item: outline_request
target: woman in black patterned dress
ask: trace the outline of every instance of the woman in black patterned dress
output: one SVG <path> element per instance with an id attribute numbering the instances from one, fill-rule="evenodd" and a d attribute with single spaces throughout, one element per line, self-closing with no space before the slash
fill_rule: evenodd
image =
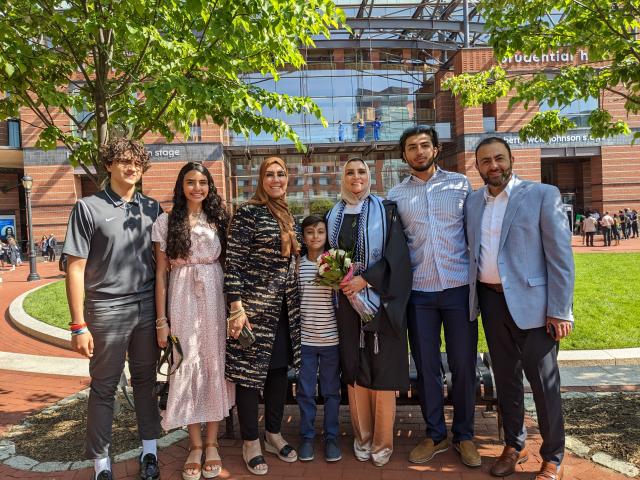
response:
<path id="1" fill-rule="evenodd" d="M 258 407 L 259 393 L 263 392 L 265 403 L 265 451 L 276 454 L 284 462 L 296 462 L 298 453 L 283 439 L 280 431 L 287 391 L 287 372 L 289 364 L 300 365 L 300 325 L 296 270 L 296 258 L 299 252 L 299 244 L 294 227 L 294 221 L 286 202 L 288 176 L 286 164 L 279 157 L 269 157 L 261 163 L 258 187 L 253 199 L 238 209 L 231 223 L 227 249 L 225 287 L 230 308 L 225 374 L 227 379 L 236 384 L 236 401 L 243 445 L 243 458 L 250 472 L 257 475 L 267 474 L 267 464 L 262 456 L 258 427 Z M 245 323 L 255 336 L 255 343 L 244 349 L 237 340 Z"/>

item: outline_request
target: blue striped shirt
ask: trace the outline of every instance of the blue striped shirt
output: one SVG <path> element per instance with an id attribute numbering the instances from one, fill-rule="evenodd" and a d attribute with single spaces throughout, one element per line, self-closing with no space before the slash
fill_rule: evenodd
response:
<path id="1" fill-rule="evenodd" d="M 428 182 L 411 175 L 389 191 L 388 199 L 397 203 L 399 213 L 408 242 L 413 270 L 413 290 L 428 292 L 435 292 L 468 284 L 469 256 L 464 230 L 464 204 L 472 188 L 466 176 L 438 168 Z"/>

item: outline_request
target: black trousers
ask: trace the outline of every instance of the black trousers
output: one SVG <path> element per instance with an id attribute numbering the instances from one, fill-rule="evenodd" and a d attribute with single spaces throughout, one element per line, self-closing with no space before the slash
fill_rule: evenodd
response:
<path id="1" fill-rule="evenodd" d="M 524 401 L 523 370 L 531 387 L 536 408 L 540 432 L 543 440 L 540 450 L 540 454 L 543 460 L 558 464 L 562 462 L 565 444 L 564 421 L 562 411 L 560 388 L 560 377 L 557 361 L 558 343 L 547 334 L 545 327 L 523 330 L 516 325 L 509 312 L 504 295 L 479 284 L 478 294 L 483 323 L 494 370 L 499 407 L 502 414 L 506 445 L 522 450 L 525 444 L 527 434 L 524 424 Z"/>
<path id="2" fill-rule="evenodd" d="M 89 364 L 91 383 L 87 414 L 86 448 L 85 453 L 87 459 L 96 459 L 108 457 L 112 439 L 112 424 L 115 395 L 120 377 L 125 365 L 125 358 L 128 352 L 129 364 L 139 435 L 143 441 L 160 438 L 161 430 L 157 399 L 153 392 L 156 382 L 156 365 L 159 355 L 155 325 L 156 314 L 154 296 L 146 299 L 124 305 L 91 307 L 85 307 L 85 318 L 94 341 L 94 352 Z"/>
<path id="3" fill-rule="evenodd" d="M 268 370 L 264 389 L 265 417 L 265 429 L 271 433 L 280 433 L 286 398 L 288 381 L 287 376 L 287 367 Z M 259 390 L 236 385 L 236 402 L 242 440 L 251 441 L 259 438 L 258 412 L 259 400 Z"/>
<path id="4" fill-rule="evenodd" d="M 587 246 L 593 246 L 593 244 L 595 232 L 586 232 L 586 240 Z"/>

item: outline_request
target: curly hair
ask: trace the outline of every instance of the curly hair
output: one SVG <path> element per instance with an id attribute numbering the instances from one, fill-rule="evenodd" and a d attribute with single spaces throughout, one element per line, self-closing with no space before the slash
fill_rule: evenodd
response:
<path id="1" fill-rule="evenodd" d="M 227 229 L 229 221 L 228 215 L 222 204 L 222 200 L 218 194 L 209 170 L 202 163 L 190 162 L 183 166 L 178 175 L 174 189 L 173 202 L 173 208 L 169 214 L 168 225 L 167 246 L 166 253 L 169 259 L 188 258 L 191 248 L 191 229 L 189 224 L 187 203 L 183 185 L 185 176 L 190 172 L 195 170 L 203 174 L 207 179 L 209 191 L 202 203 L 202 210 L 205 215 L 209 224 L 215 226 L 222 248 L 221 259 L 225 255 L 227 240 Z"/>
<path id="2" fill-rule="evenodd" d="M 147 171 L 151 164 L 150 155 L 142 143 L 135 140 L 121 138 L 117 138 L 100 147 L 101 151 L 101 161 L 104 167 L 111 166 L 113 162 L 122 158 L 133 159 L 136 164 L 140 163 L 143 173 Z"/>

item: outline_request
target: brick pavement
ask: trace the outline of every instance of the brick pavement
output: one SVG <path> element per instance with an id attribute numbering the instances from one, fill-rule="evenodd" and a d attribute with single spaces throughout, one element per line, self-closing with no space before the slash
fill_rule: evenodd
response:
<path id="1" fill-rule="evenodd" d="M 411 465 L 406 459 L 413 446 L 424 437 L 424 427 L 419 408 L 414 406 L 402 406 L 398 408 L 394 453 L 389 464 L 381 468 L 375 467 L 369 462 L 361 463 L 356 460 L 350 448 L 352 439 L 347 406 L 341 408 L 341 421 L 343 460 L 330 465 L 323 461 L 320 442 L 316 441 L 316 460 L 308 463 L 287 464 L 270 455 L 266 456 L 269 468 L 268 480 L 279 480 L 301 478 L 312 480 L 486 480 L 493 478 L 488 473 L 494 457 L 500 453 L 502 446 L 498 444 L 497 425 L 495 417 L 484 418 L 479 407 L 476 416 L 476 438 L 484 465 L 476 470 L 461 465 L 457 454 L 452 449 L 435 457 L 431 462 L 423 465 Z M 248 473 L 241 457 L 241 440 L 220 439 L 220 450 L 224 468 L 219 478 L 226 480 L 247 480 L 256 478 Z M 567 480 L 622 480 L 626 477 L 593 464 L 567 452 L 565 463 Z M 182 466 L 187 454 L 187 441 L 185 440 L 160 451 L 159 455 L 163 480 L 180 480 Z M 515 480 L 531 480 L 540 465 L 539 449 L 540 441 L 538 431 L 531 420 L 526 419 L 530 434 L 528 444 L 530 455 L 529 461 L 519 466 L 517 472 L 508 478 Z M 42 473 L 17 471 L 0 464 L 0 479 L 23 478 L 58 480 L 90 480 L 91 469 L 46 474 Z M 294 444 L 297 440 L 297 406 L 287 406 L 283 434 Z M 114 465 L 114 474 L 118 480 L 136 480 L 138 476 L 138 467 L 135 459 Z M 447 407 L 447 422 L 451 422 L 451 409 Z M 316 423 L 321 424 L 321 413 Z"/>
<path id="2" fill-rule="evenodd" d="M 272 456 L 268 459 L 270 467 L 269 479 L 276 480 L 305 477 L 311 480 L 408 480 L 413 479 L 476 480 L 492 478 L 488 473 L 493 458 L 502 450 L 498 442 L 496 418 L 485 418 L 479 408 L 476 417 L 476 433 L 480 452 L 483 457 L 483 466 L 479 469 L 470 469 L 460 464 L 456 453 L 451 450 L 440 455 L 428 464 L 417 466 L 405 461 L 409 451 L 425 434 L 419 408 L 402 406 L 398 409 L 395 449 L 391 462 L 383 468 L 377 468 L 370 464 L 357 462 L 349 449 L 352 439 L 347 407 L 342 407 L 341 431 L 344 460 L 335 464 L 325 464 L 318 444 L 318 459 L 310 463 L 285 464 Z M 0 434 L 10 424 L 19 422 L 23 417 L 85 387 L 89 379 L 83 378 L 15 372 L 0 370 Z M 39 282 L 26 283 L 28 266 L 19 267 L 15 272 L 2 272 L 4 281 L 0 286 L 0 309 L 6 313 L 0 321 L 0 351 L 56 356 L 77 357 L 74 353 L 42 343 L 21 333 L 8 323 L 6 311 L 11 300 L 23 292 L 40 284 L 59 278 L 56 265 L 39 263 L 38 269 L 44 279 Z M 622 480 L 628 478 L 568 453 L 566 457 L 566 479 L 585 480 Z M 256 478 L 246 471 L 241 456 L 241 441 L 220 439 L 224 468 L 220 478 L 227 480 Z M 15 470 L 0 463 L 0 480 L 19 478 L 62 480 L 91 479 L 90 469 L 53 473 L 41 473 Z M 160 452 L 163 480 L 179 480 L 188 442 L 183 441 Z M 539 466 L 540 436 L 531 419 L 526 419 L 530 432 L 529 442 L 530 458 L 510 479 L 519 480 L 532 479 Z M 297 410 L 296 406 L 287 406 L 283 432 L 292 443 L 296 443 Z M 115 464 L 114 472 L 118 480 L 138 479 L 136 460 Z M 632 251 L 636 248 L 632 242 L 637 242 L 640 252 L 640 240 L 630 240 L 622 243 Z M 619 389 L 637 391 L 637 387 L 631 386 Z M 588 387 L 594 391 L 602 391 L 598 386 Z M 447 408 L 447 419 L 451 421 L 451 411 Z"/>
<path id="3" fill-rule="evenodd" d="M 594 247 L 583 246 L 581 236 L 572 236 L 572 246 L 575 253 L 617 253 L 640 252 L 640 238 L 631 238 L 627 240 L 621 240 L 619 245 L 613 245 L 608 247 L 604 247 L 603 235 L 599 234 L 594 237 Z"/>
<path id="4" fill-rule="evenodd" d="M 10 303 L 19 295 L 35 287 L 61 279 L 60 273 L 57 266 L 57 262 L 51 263 L 40 263 L 36 267 L 41 277 L 41 281 L 25 282 L 29 272 L 29 266 L 25 263 L 14 271 L 5 270 L 0 272 L 3 280 L 0 284 L 0 310 L 3 314 L 0 319 L 0 351 L 6 352 L 21 353 L 36 355 L 57 356 L 75 358 L 81 358 L 78 354 L 62 348 L 46 344 L 23 333 L 13 326 L 8 317 L 8 308 Z"/>

